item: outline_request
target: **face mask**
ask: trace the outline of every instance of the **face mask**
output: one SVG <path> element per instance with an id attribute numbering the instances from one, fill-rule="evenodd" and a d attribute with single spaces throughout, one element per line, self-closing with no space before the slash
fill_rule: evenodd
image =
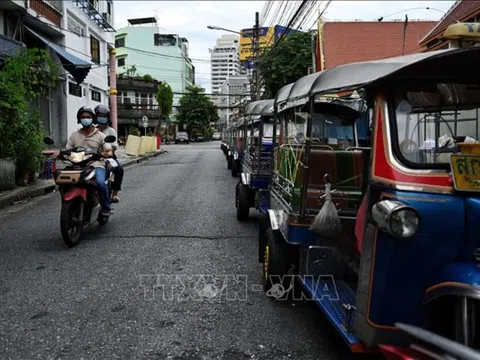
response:
<path id="1" fill-rule="evenodd" d="M 82 126 L 86 128 L 87 127 L 91 126 L 92 124 L 92 118 L 82 118 L 81 121 Z"/>
<path id="2" fill-rule="evenodd" d="M 108 118 L 104 117 L 97 117 L 97 122 L 102 125 L 106 125 L 108 121 Z"/>

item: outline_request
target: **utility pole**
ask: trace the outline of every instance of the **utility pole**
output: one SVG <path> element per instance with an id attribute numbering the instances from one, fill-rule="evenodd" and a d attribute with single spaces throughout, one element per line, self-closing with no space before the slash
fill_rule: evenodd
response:
<path id="1" fill-rule="evenodd" d="M 253 44 L 252 42 L 253 48 L 253 57 L 254 61 L 253 76 L 253 84 L 252 101 L 257 101 L 260 97 L 260 79 L 258 67 L 259 51 L 259 36 L 260 38 L 259 29 L 259 14 L 257 11 L 255 14 L 254 39 Z"/>

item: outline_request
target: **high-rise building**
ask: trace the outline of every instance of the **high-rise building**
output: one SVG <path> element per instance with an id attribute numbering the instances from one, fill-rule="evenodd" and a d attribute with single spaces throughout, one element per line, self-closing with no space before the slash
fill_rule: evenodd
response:
<path id="1" fill-rule="evenodd" d="M 216 42 L 214 48 L 210 50 L 211 56 L 211 90 L 212 94 L 217 94 L 220 92 L 222 84 L 224 83 L 228 76 L 230 76 L 242 74 L 242 68 L 239 57 L 239 36 L 235 35 L 222 35 Z"/>

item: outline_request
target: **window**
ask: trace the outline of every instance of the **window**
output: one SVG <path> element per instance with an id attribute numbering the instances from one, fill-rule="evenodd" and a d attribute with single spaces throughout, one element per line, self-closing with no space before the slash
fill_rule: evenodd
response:
<path id="1" fill-rule="evenodd" d="M 117 66 L 120 67 L 125 66 L 125 58 L 119 58 L 117 61 Z"/>
<path id="2" fill-rule="evenodd" d="M 415 168 L 443 168 L 448 169 L 450 165 L 450 155 L 456 151 L 456 143 L 465 141 L 467 136 L 476 140 L 480 138 L 480 102 L 478 101 L 480 93 L 480 85 L 464 83 L 445 83 L 433 81 L 422 83 L 421 87 L 417 85 L 406 85 L 398 89 L 391 101 L 392 113 L 395 117 L 393 124 L 395 128 L 391 131 L 396 142 L 393 147 L 399 159 L 409 166 Z"/>
<path id="3" fill-rule="evenodd" d="M 110 16 L 112 13 L 112 5 L 111 1 L 107 1 L 107 12 Z"/>
<path id="4" fill-rule="evenodd" d="M 116 39 L 115 42 L 115 47 L 118 48 L 125 47 L 125 37 L 121 37 L 123 38 Z"/>
<path id="5" fill-rule="evenodd" d="M 72 82 L 69 82 L 69 94 L 79 97 L 82 97 L 82 88 L 81 86 L 76 84 Z"/>
<path id="6" fill-rule="evenodd" d="M 91 37 L 91 58 L 93 63 L 99 64 L 100 62 L 100 45 L 99 40 L 92 36 Z"/>
<path id="7" fill-rule="evenodd" d="M 91 90 L 91 98 L 92 100 L 97 102 L 101 102 L 101 93 L 99 91 Z"/>
<path id="8" fill-rule="evenodd" d="M 68 30 L 77 35 L 81 37 L 84 36 L 84 30 L 83 26 L 72 17 L 70 16 L 68 16 L 68 22 L 67 26 Z"/>

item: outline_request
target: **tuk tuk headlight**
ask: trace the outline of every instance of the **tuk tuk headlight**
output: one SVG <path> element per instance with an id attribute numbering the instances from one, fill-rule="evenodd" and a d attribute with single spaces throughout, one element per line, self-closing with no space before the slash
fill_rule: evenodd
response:
<path id="1" fill-rule="evenodd" d="M 419 223 L 419 217 L 417 211 L 413 208 L 399 201 L 388 200 L 384 200 L 375 204 L 372 208 L 372 216 L 377 225 L 381 230 L 385 231 L 398 238 L 408 238 L 412 236 L 417 232 Z"/>

